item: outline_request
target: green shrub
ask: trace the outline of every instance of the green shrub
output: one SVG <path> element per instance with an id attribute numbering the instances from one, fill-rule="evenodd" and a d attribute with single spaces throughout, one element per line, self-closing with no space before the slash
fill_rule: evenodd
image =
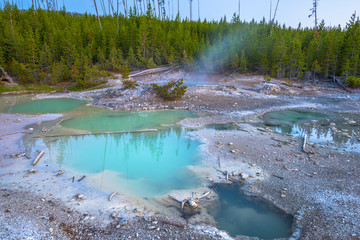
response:
<path id="1" fill-rule="evenodd" d="M 357 78 L 353 76 L 351 76 L 347 79 L 346 83 L 351 87 L 359 87 L 360 85 L 360 78 Z"/>
<path id="2" fill-rule="evenodd" d="M 170 101 L 183 97 L 186 91 L 187 87 L 186 85 L 183 85 L 183 79 L 179 79 L 181 80 L 174 81 L 174 80 L 167 83 L 167 84 L 160 86 L 158 84 L 154 83 L 151 84 L 156 94 L 160 96 L 164 101 Z"/>
<path id="3" fill-rule="evenodd" d="M 123 79 L 122 81 L 123 85 L 126 89 L 131 88 L 135 88 L 136 86 L 134 85 L 138 82 L 136 80 L 128 79 Z"/>
<path id="4" fill-rule="evenodd" d="M 271 76 L 269 76 L 268 74 L 264 76 L 264 80 L 268 82 L 271 82 Z"/>

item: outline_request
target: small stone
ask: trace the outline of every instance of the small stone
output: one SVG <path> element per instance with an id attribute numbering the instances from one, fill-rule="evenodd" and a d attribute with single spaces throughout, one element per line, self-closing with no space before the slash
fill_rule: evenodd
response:
<path id="1" fill-rule="evenodd" d="M 154 230 L 158 227 L 154 226 L 151 226 L 151 225 L 146 228 L 149 230 Z"/>
<path id="2" fill-rule="evenodd" d="M 147 222 L 153 221 L 152 220 L 150 216 L 149 216 L 144 216 L 144 220 Z"/>
<path id="3" fill-rule="evenodd" d="M 235 153 L 237 152 L 234 150 L 230 150 L 230 152 L 234 154 Z"/>
<path id="4" fill-rule="evenodd" d="M 116 218 L 117 216 L 117 215 L 114 211 L 111 215 L 112 218 Z"/>
<path id="5" fill-rule="evenodd" d="M 280 196 L 282 198 L 286 198 L 286 196 L 283 192 Z"/>
<path id="6" fill-rule="evenodd" d="M 51 234 L 53 232 L 53 228 L 50 228 L 49 231 Z"/>
<path id="7" fill-rule="evenodd" d="M 231 142 L 227 145 L 232 146 L 233 146 L 233 143 Z"/>
<path id="8" fill-rule="evenodd" d="M 190 207 L 195 208 L 198 206 L 197 203 L 191 200 L 188 200 L 188 204 L 189 202 Z"/>
<path id="9" fill-rule="evenodd" d="M 158 223 L 158 221 L 153 221 L 152 223 L 153 225 L 157 225 Z"/>
<path id="10" fill-rule="evenodd" d="M 240 176 L 242 180 L 247 180 L 249 178 L 249 174 L 243 172 L 239 174 L 241 175 Z"/>
<path id="11" fill-rule="evenodd" d="M 76 197 L 76 199 L 81 201 L 82 200 L 86 200 L 87 198 L 85 195 L 81 194 L 77 194 Z"/>
<path id="12" fill-rule="evenodd" d="M 34 174 L 38 173 L 38 170 L 32 169 L 30 170 L 28 170 L 29 175 L 30 174 Z"/>
<path id="13" fill-rule="evenodd" d="M 128 224 L 128 218 L 123 218 L 119 220 L 116 226 L 117 229 L 119 229 L 119 228 Z"/>
<path id="14" fill-rule="evenodd" d="M 141 209 L 136 208 L 134 209 L 134 213 L 139 214 L 143 212 L 140 210 Z"/>

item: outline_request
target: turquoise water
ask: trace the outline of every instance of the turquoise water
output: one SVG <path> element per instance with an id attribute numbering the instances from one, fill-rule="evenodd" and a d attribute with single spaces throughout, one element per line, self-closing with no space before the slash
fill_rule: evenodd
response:
<path id="1" fill-rule="evenodd" d="M 218 223 L 218 227 L 228 232 L 233 236 L 242 235 L 264 239 L 287 238 L 291 235 L 292 219 L 290 216 L 281 213 L 274 210 L 270 209 L 268 205 L 264 203 L 252 200 L 248 200 L 244 194 L 239 191 L 239 186 L 233 185 L 217 185 L 214 190 L 219 194 L 220 204 L 218 208 L 212 213 Z"/>
<path id="2" fill-rule="evenodd" d="M 336 148 L 340 148 L 344 150 L 360 152 L 360 114 L 332 113 L 330 112 L 326 114 L 317 112 L 298 111 L 288 110 L 286 111 L 282 111 L 272 112 L 265 114 L 260 118 L 263 123 L 268 126 L 276 132 L 290 134 L 303 137 L 306 135 L 308 136 L 308 141 L 314 143 L 327 144 Z"/>
<path id="3" fill-rule="evenodd" d="M 168 128 L 185 118 L 192 118 L 196 116 L 188 111 L 158 111 L 140 112 L 118 111 L 111 111 L 91 108 L 87 108 L 93 111 L 85 113 L 81 116 L 78 116 L 63 122 L 62 124 L 64 127 L 83 130 L 102 132 L 107 131 L 126 131 L 146 129 L 159 129 Z"/>
<path id="4" fill-rule="evenodd" d="M 62 98 L 64 99 L 47 99 L 27 101 L 22 103 L 16 104 L 6 109 L 5 112 L 12 113 L 25 113 L 30 114 L 51 113 L 60 113 L 73 111 L 77 108 L 82 105 L 85 105 L 88 101 L 73 99 L 66 99 Z"/>
<path id="5" fill-rule="evenodd" d="M 180 128 L 175 128 L 152 133 L 122 134 L 113 134 L 90 136 L 92 135 L 77 137 L 64 137 L 54 142 L 50 142 L 50 149 L 52 149 L 51 162 L 57 165 L 58 168 L 69 169 L 84 175 L 93 174 L 97 186 L 105 190 L 118 191 L 120 192 L 125 191 L 134 195 L 144 197 L 150 197 L 165 194 L 174 189 L 185 189 L 195 187 L 199 185 L 199 181 L 187 171 L 186 166 L 196 164 L 200 158 L 198 151 L 199 142 L 193 141 L 186 137 L 186 131 Z"/>

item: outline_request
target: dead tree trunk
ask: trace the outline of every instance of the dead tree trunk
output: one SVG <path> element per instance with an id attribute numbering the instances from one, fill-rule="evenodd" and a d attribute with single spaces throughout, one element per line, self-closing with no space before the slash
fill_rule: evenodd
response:
<path id="1" fill-rule="evenodd" d="M 124 11 L 125 17 L 128 17 L 126 5 L 125 0 L 122 0 L 124 8 Z M 118 2 L 118 4 L 119 4 L 119 3 Z"/>
<path id="2" fill-rule="evenodd" d="M 1 82 L 4 82 L 10 85 L 15 85 L 15 83 L 11 77 L 6 73 L 8 72 L 4 72 L 6 71 L 0 66 L 1 78 L 0 77 Z"/>
<path id="3" fill-rule="evenodd" d="M 102 29 L 101 22 L 99 16 L 97 7 L 96 0 L 94 0 L 94 4 L 97 16 L 100 28 L 101 31 Z"/>

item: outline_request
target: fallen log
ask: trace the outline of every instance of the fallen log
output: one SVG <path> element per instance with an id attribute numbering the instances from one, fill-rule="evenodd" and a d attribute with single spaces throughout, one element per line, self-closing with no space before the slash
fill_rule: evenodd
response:
<path id="1" fill-rule="evenodd" d="M 152 132 L 156 132 L 159 130 L 155 129 L 146 129 L 142 130 L 126 131 L 121 131 L 103 132 L 90 132 L 86 133 L 72 134 L 62 134 L 46 135 L 43 137 L 58 137 L 75 136 L 80 136 L 93 135 L 110 134 L 118 134 L 135 133 L 141 133 Z"/>
<path id="2" fill-rule="evenodd" d="M 334 83 L 336 83 L 342 88 L 348 92 L 351 93 L 353 92 L 347 88 L 341 83 L 340 79 L 339 79 L 335 76 L 334 75 L 332 76 L 333 78 Z"/>
<path id="3" fill-rule="evenodd" d="M 116 192 L 115 192 L 111 194 L 109 198 L 109 201 L 111 201 L 113 197 L 118 193 Z"/>
<path id="4" fill-rule="evenodd" d="M 11 133 L 0 135 L 0 137 L 2 137 L 12 135 L 24 133 L 26 133 L 30 130 L 27 130 L 23 131 Z"/>
<path id="5" fill-rule="evenodd" d="M 41 151 L 32 164 L 34 167 L 36 165 L 44 154 L 44 151 Z"/>
<path id="6" fill-rule="evenodd" d="M 60 121 L 56 123 L 56 124 L 46 131 L 46 132 L 50 132 L 51 131 L 58 125 L 65 120 L 63 119 L 60 120 Z"/>
<path id="7" fill-rule="evenodd" d="M 85 177 L 86 179 L 86 175 L 83 175 L 79 180 L 78 178 L 78 182 L 81 182 Z"/>
<path id="8" fill-rule="evenodd" d="M 237 69 L 231 73 L 224 81 L 225 82 L 231 78 L 239 69 Z"/>

